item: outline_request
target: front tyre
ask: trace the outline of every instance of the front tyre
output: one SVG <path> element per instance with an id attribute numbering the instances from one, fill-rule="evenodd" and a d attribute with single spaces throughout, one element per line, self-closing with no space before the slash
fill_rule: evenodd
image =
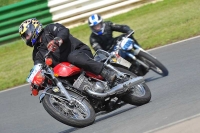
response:
<path id="1" fill-rule="evenodd" d="M 139 84 L 135 86 L 126 94 L 122 96 L 122 100 L 127 103 L 138 106 L 145 104 L 149 102 L 151 98 L 151 93 L 149 87 L 144 83 L 140 84 Z M 115 65 L 115 68 L 122 72 L 129 74 L 132 76 L 136 77 L 137 76 L 128 70 L 122 67 L 118 66 L 116 67 Z"/>
<path id="2" fill-rule="evenodd" d="M 150 69 L 158 74 L 162 76 L 166 76 L 168 75 L 168 71 L 166 67 L 160 62 L 155 58 L 148 54 L 142 51 L 140 51 L 138 55 L 140 57 L 141 57 L 144 62 L 149 65 Z"/>
<path id="3" fill-rule="evenodd" d="M 87 100 L 72 91 L 68 90 L 68 92 L 73 100 L 74 100 L 74 102 L 73 106 L 69 104 L 70 103 L 66 100 L 61 98 L 58 98 L 61 97 L 62 97 L 60 93 L 56 92 L 58 93 L 53 92 L 51 89 L 47 91 L 47 93 L 54 94 L 52 95 L 46 94 L 42 101 L 42 103 L 45 109 L 52 117 L 61 122 L 70 126 L 77 127 L 84 127 L 90 125 L 94 122 L 95 118 L 95 112 L 91 105 L 89 104 Z M 53 95 L 60 96 L 58 97 L 53 96 Z"/>

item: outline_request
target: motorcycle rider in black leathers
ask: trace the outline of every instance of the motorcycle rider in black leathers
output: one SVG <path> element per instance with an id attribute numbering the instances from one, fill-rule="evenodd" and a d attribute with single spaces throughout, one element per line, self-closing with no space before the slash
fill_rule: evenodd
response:
<path id="1" fill-rule="evenodd" d="M 90 36 L 90 44 L 95 51 L 99 50 L 97 49 L 102 49 L 106 51 L 111 52 L 114 50 L 114 46 L 117 44 L 117 40 L 121 40 L 122 38 L 123 37 L 134 31 L 128 27 L 130 26 L 124 25 L 115 24 L 110 21 L 103 21 L 102 17 L 101 16 L 97 14 L 92 14 L 88 19 L 88 23 L 90 28 L 92 32 Z M 137 75 L 139 76 L 142 75 L 142 76 L 146 74 L 147 72 L 147 70 L 140 65 L 135 62 L 131 62 L 133 61 L 123 53 L 125 51 L 120 51 L 119 55 L 132 63 L 131 67 L 129 69 Z M 113 38 L 113 31 L 114 31 L 125 33 L 117 37 Z M 132 35 L 128 37 L 131 38 L 134 42 L 136 44 L 140 46 L 136 39 L 133 37 L 133 33 Z"/>
<path id="2" fill-rule="evenodd" d="M 115 24 L 110 21 L 103 21 L 102 17 L 101 16 L 97 14 L 94 14 L 90 16 L 88 20 L 88 23 L 92 31 L 91 35 L 90 36 L 90 44 L 95 51 L 99 50 L 97 49 L 102 49 L 106 51 L 111 52 L 116 44 L 117 44 L 117 40 L 122 38 L 124 36 L 132 32 L 133 31 L 129 26 L 125 25 L 123 25 Z M 113 31 L 114 31 L 125 33 L 117 37 L 113 38 Z M 139 45 L 136 39 L 131 35 L 129 38 L 133 39 L 135 42 L 135 43 Z"/>
<path id="3" fill-rule="evenodd" d="M 66 61 L 71 63 L 78 67 L 82 68 L 87 71 L 89 71 L 93 73 L 98 75 L 99 74 L 104 78 L 111 84 L 113 83 L 116 77 L 116 73 L 112 70 L 108 68 L 104 67 L 104 64 L 93 60 L 93 56 L 89 47 L 85 44 L 76 38 L 71 35 L 69 29 L 60 24 L 57 23 L 48 25 L 44 28 L 42 28 L 42 24 L 35 18 L 31 18 L 26 20 L 20 25 L 19 30 L 20 35 L 27 45 L 27 46 L 34 47 L 32 55 L 33 59 L 35 65 L 39 63 L 43 64 L 45 62 L 42 60 L 44 56 L 48 51 L 52 51 L 51 58 L 53 59 L 53 63 L 52 68 L 56 65 L 61 62 L 65 62 Z"/>

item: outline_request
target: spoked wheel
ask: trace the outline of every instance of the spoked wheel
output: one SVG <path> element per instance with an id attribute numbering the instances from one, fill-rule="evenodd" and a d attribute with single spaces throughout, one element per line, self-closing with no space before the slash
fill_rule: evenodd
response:
<path id="1" fill-rule="evenodd" d="M 151 98 L 151 93 L 149 87 L 144 83 L 140 83 L 142 84 L 139 84 L 135 86 L 133 86 L 129 92 L 123 96 L 122 95 L 122 100 L 125 102 L 130 104 L 139 106 L 145 104 L 149 102 Z M 134 77 L 135 77 L 137 76 L 128 70 L 124 68 L 122 68 L 118 66 L 114 68 L 116 68 L 116 69 L 120 70 L 120 71 L 128 74 Z"/>
<path id="2" fill-rule="evenodd" d="M 148 64 L 151 70 L 162 76 L 166 76 L 168 75 L 168 71 L 166 67 L 160 62 L 155 58 L 148 54 L 142 51 L 140 51 L 138 55 L 141 59 L 142 58 L 143 61 L 147 64 Z"/>
<path id="3" fill-rule="evenodd" d="M 149 102 L 151 98 L 151 93 L 148 87 L 145 83 L 141 83 L 143 84 L 140 84 L 136 86 L 133 87 L 130 92 L 122 97 L 122 100 L 130 104 L 139 106 L 145 104 Z"/>
<path id="4" fill-rule="evenodd" d="M 73 103 L 69 103 L 66 99 L 62 98 L 61 94 L 53 92 L 52 90 L 49 90 L 46 92 L 50 94 L 46 94 L 42 101 L 44 107 L 47 112 L 53 117 L 57 120 L 65 124 L 75 127 L 84 127 L 89 125 L 93 123 L 95 119 L 95 114 L 94 110 L 87 100 L 77 94 L 73 92 L 68 90 L 68 92 L 71 96 L 73 100 Z M 53 95 L 48 95 L 51 94 Z"/>
<path id="5" fill-rule="evenodd" d="M 145 89 L 144 84 L 140 84 L 136 86 L 135 86 L 133 90 L 131 92 L 132 95 L 139 97 L 145 96 Z"/>

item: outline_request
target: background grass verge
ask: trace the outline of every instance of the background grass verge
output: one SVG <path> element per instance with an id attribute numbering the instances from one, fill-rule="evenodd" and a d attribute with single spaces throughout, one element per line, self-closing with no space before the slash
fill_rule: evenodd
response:
<path id="1" fill-rule="evenodd" d="M 113 17 L 109 19 L 115 23 L 122 24 L 126 24 L 130 26 L 135 32 L 135 37 L 144 49 L 148 49 L 168 44 L 177 41 L 188 38 L 193 36 L 200 35 L 200 30 L 199 26 L 200 18 L 199 11 L 200 13 L 200 0 L 163 0 L 165 1 L 158 2 L 154 4 L 150 4 L 123 14 Z M 25 79 L 33 65 L 32 58 L 32 48 L 27 47 L 21 39 L 12 43 L 0 46 L 0 82 L 0 91 L 14 86 L 19 85 L 26 83 Z M 87 24 L 70 29 L 72 35 L 76 37 L 87 44 L 89 44 L 89 37 L 91 32 Z M 118 33 L 114 33 L 114 37 L 120 34 Z"/>
<path id="2" fill-rule="evenodd" d="M 1 0 L 0 5 L 0 7 L 6 6 L 10 4 L 12 4 L 23 1 L 24 0 Z"/>

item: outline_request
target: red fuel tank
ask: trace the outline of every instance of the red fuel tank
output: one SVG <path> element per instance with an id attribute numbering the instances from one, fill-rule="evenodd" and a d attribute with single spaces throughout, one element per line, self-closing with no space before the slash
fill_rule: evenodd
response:
<path id="1" fill-rule="evenodd" d="M 54 74 L 59 76 L 64 77 L 70 76 L 80 73 L 81 69 L 67 62 L 64 62 L 60 63 L 53 68 Z"/>

